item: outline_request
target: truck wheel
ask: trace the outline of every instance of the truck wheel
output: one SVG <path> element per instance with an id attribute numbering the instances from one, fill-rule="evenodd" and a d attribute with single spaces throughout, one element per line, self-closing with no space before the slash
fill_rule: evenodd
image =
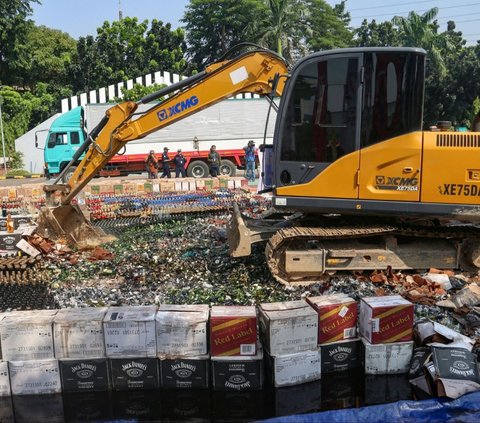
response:
<path id="1" fill-rule="evenodd" d="M 72 176 L 76 169 L 75 167 L 71 167 L 66 174 L 62 177 L 62 181 L 63 183 L 67 183 Z"/>
<path id="2" fill-rule="evenodd" d="M 198 160 L 191 162 L 187 169 L 187 174 L 189 177 L 200 178 L 208 177 L 209 173 L 209 168 L 207 164 L 201 161 Z"/>
<path id="3" fill-rule="evenodd" d="M 220 174 L 222 175 L 234 177 L 236 173 L 236 167 L 234 163 L 229 160 L 222 160 L 221 163 L 220 170 Z"/>

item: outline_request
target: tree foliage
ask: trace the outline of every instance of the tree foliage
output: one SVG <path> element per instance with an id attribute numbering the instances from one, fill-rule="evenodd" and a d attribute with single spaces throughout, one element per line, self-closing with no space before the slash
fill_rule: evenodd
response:
<path id="1" fill-rule="evenodd" d="M 230 48 L 242 42 L 258 42 L 255 22 L 263 22 L 266 18 L 267 10 L 265 4 L 260 0 L 191 0 L 182 19 L 185 25 L 186 39 L 188 45 L 187 56 L 193 69 L 202 70 L 206 65 L 215 61 L 225 54 Z"/>

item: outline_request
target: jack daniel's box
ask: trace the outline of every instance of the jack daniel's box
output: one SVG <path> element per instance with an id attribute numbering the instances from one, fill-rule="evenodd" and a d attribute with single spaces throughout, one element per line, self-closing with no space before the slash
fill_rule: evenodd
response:
<path id="1" fill-rule="evenodd" d="M 338 294 L 334 295 L 330 295 L 310 297 L 305 300 L 318 312 L 318 344 L 337 342 L 341 340 L 355 338 L 356 334 L 357 314 L 357 304 L 355 300 L 343 294 Z"/>
<path id="2" fill-rule="evenodd" d="M 113 389 L 118 390 L 155 389 L 159 387 L 158 360 L 155 358 L 136 358 L 132 359 L 110 359 L 110 367 Z"/>
<path id="3" fill-rule="evenodd" d="M 256 356 L 240 357 L 212 357 L 211 362 L 212 372 L 213 390 L 245 391 L 250 390 L 258 390 L 262 389 L 264 376 L 263 371 L 263 349 L 257 348 L 258 351 Z"/>
<path id="4" fill-rule="evenodd" d="M 24 232 L 18 230 L 12 233 L 0 233 L 0 252 L 4 255 L 10 255 L 14 254 L 18 251 L 17 244 L 22 238 Z"/>
<path id="5" fill-rule="evenodd" d="M 361 366 L 362 346 L 360 339 L 356 337 L 356 339 L 343 341 L 329 344 L 324 344 L 319 346 L 321 354 L 321 370 L 322 374 L 332 372 L 350 370 Z"/>
<path id="6" fill-rule="evenodd" d="M 209 389 L 209 370 L 210 358 L 208 354 L 203 356 L 191 357 L 159 357 L 160 369 L 161 387 L 167 389 Z"/>
<path id="7" fill-rule="evenodd" d="M 444 396 L 452 398 L 456 398 L 466 393 L 480 390 L 480 378 L 477 363 L 476 355 L 466 349 L 460 348 L 451 348 L 433 347 L 433 361 L 435 366 L 437 387 L 438 396 Z"/>
<path id="8" fill-rule="evenodd" d="M 435 374 L 435 371 L 433 363 L 431 363 L 432 351 L 430 347 L 421 347 L 414 350 L 408 375 L 410 383 L 414 386 L 432 397 L 436 393 L 436 389 L 434 385 L 433 378 L 430 376 L 429 367 L 430 366 L 432 373 Z"/>
<path id="9" fill-rule="evenodd" d="M 60 360 L 60 369 L 63 392 L 96 391 L 103 391 L 109 389 L 108 365 L 106 359 L 98 358 L 100 359 L 90 359 L 86 360 L 70 359 Z"/>

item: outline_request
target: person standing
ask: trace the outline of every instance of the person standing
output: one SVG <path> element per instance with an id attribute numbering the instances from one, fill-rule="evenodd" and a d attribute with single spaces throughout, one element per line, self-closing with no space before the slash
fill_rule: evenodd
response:
<path id="1" fill-rule="evenodd" d="M 181 175 L 182 179 L 186 177 L 186 170 L 185 168 L 186 160 L 183 154 L 181 149 L 178 149 L 177 152 L 176 156 L 174 157 L 175 171 L 175 176 L 177 179 L 181 173 Z"/>
<path id="2" fill-rule="evenodd" d="M 212 177 L 216 177 L 218 176 L 221 163 L 221 158 L 219 154 L 216 150 L 216 146 L 212 145 L 210 149 L 210 151 L 208 155 L 208 160 L 210 171 L 210 173 Z"/>
<path id="3" fill-rule="evenodd" d="M 169 159 L 168 153 L 169 149 L 166 147 L 164 147 L 164 150 L 162 154 L 162 174 L 161 178 L 171 178 L 170 167 L 170 157 Z"/>
<path id="4" fill-rule="evenodd" d="M 156 157 L 154 150 L 151 150 L 149 154 L 145 160 L 146 165 L 146 169 L 148 173 L 148 179 L 157 179 L 158 177 L 158 160 Z"/>
<path id="5" fill-rule="evenodd" d="M 246 173 L 246 177 L 249 182 L 254 182 L 255 180 L 255 144 L 253 140 L 250 140 L 247 145 L 244 149 L 245 153 Z"/>

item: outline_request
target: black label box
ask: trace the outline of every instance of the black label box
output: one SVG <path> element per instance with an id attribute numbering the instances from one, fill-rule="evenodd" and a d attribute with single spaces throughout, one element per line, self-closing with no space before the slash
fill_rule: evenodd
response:
<path id="1" fill-rule="evenodd" d="M 319 346 L 321 359 L 321 372 L 322 374 L 340 371 L 350 370 L 361 367 L 362 349 L 360 338 L 356 338 L 356 339 L 321 345 Z"/>
<path id="2" fill-rule="evenodd" d="M 64 392 L 100 391 L 105 391 L 110 389 L 109 376 L 107 361 L 104 357 L 97 359 L 80 360 L 76 359 L 65 359 L 59 361 L 62 386 Z"/>
<path id="3" fill-rule="evenodd" d="M 263 388 L 264 375 L 263 352 L 260 348 L 256 356 L 230 357 L 212 357 L 211 361 L 212 373 L 213 389 L 217 391 L 225 390 L 228 391 L 238 391 L 259 390 Z"/>
<path id="4" fill-rule="evenodd" d="M 209 389 L 210 356 L 208 355 L 193 357 L 180 357 L 174 358 L 168 357 L 159 357 L 160 373 L 161 387 L 167 389 Z"/>
<path id="5" fill-rule="evenodd" d="M 132 390 L 155 389 L 159 387 L 159 381 L 158 362 L 157 358 L 130 358 L 126 359 L 110 359 L 110 370 L 112 381 L 113 390 Z"/>

